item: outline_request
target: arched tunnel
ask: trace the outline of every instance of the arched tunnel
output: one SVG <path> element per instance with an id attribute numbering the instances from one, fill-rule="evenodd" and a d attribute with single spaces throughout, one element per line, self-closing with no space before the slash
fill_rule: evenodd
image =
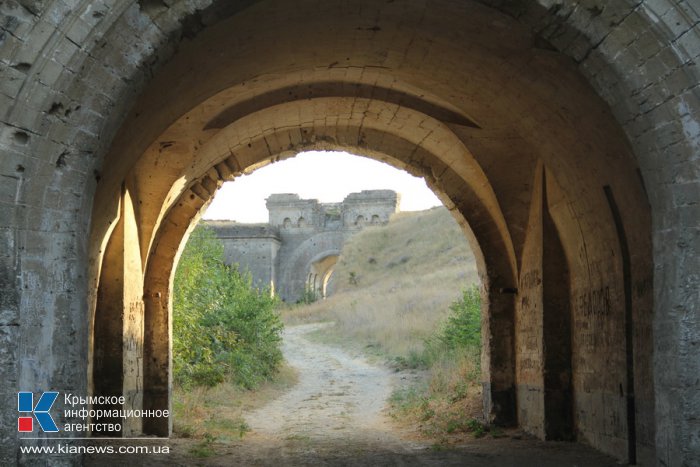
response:
<path id="1" fill-rule="evenodd" d="M 309 281 L 308 285 L 310 290 L 313 290 L 314 294 L 317 298 L 326 298 L 328 292 L 327 288 L 339 256 L 339 252 L 335 252 L 331 253 L 324 253 L 320 255 L 320 259 L 314 261 L 310 264 L 309 271 Z"/>
<path id="2" fill-rule="evenodd" d="M 699 316 L 700 192 L 699 6 L 691 1 L 588 2 L 536 0 L 309 1 L 255 0 L 98 1 L 14 0 L 0 4 L 1 106 L 0 325 L 3 420 L 14 426 L 17 391 L 45 391 L 96 396 L 123 396 L 129 409 L 167 410 L 171 403 L 171 292 L 174 267 L 188 234 L 222 182 L 308 149 L 345 150 L 383 161 L 425 179 L 462 226 L 476 255 L 482 286 L 482 380 L 485 417 L 494 424 L 517 426 L 539 438 L 577 440 L 624 461 L 663 465 L 700 464 Z M 118 435 L 170 434 L 169 418 L 142 418 L 126 423 Z M 0 459 L 6 464 L 18 462 L 16 432 L 0 438 Z"/>

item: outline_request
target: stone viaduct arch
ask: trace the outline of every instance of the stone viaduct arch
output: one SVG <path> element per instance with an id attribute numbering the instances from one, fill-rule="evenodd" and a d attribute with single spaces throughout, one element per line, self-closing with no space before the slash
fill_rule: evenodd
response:
<path id="1" fill-rule="evenodd" d="M 328 285 L 336 265 L 341 253 L 341 250 L 329 250 L 316 255 L 309 263 L 308 269 L 313 277 L 313 281 L 310 280 L 308 284 L 309 289 L 313 291 L 316 297 L 321 298 L 326 298 L 328 293 Z"/>
<path id="2" fill-rule="evenodd" d="M 14 425 L 17 390 L 126 395 L 129 407 L 167 408 L 169 403 L 169 299 L 172 270 L 190 228 L 221 182 L 308 148 L 342 149 L 383 160 L 425 178 L 462 224 L 474 247 L 484 287 L 483 372 L 485 414 L 496 423 L 516 423 L 542 438 L 577 438 L 619 458 L 669 465 L 700 463 L 698 373 L 699 172 L 698 27 L 700 8 L 693 1 L 587 2 L 438 0 L 390 2 L 177 1 L 111 2 L 18 0 L 1 4 L 0 184 L 0 350 L 3 403 L 0 414 Z M 167 434 L 169 423 L 145 418 L 125 427 L 123 433 Z M 11 464 L 19 458 L 13 435 L 0 439 L 0 459 Z"/>
<path id="3" fill-rule="evenodd" d="M 245 224 L 232 221 L 203 221 L 212 230 L 224 245 L 224 260 L 230 264 L 237 263 L 242 270 L 250 272 L 253 286 L 257 288 L 270 288 L 271 292 L 287 302 L 296 303 L 308 292 L 313 292 L 319 297 L 326 297 L 326 286 L 345 241 L 364 226 L 356 223 L 358 217 L 367 217 L 375 224 L 385 224 L 398 209 L 400 195 L 390 190 L 365 190 L 358 193 L 351 193 L 340 203 L 320 203 L 314 199 L 302 199 L 296 194 L 271 194 L 266 201 L 269 220 L 267 224 Z"/>
<path id="4" fill-rule="evenodd" d="M 318 279 L 309 278 L 310 274 L 317 275 L 324 275 L 335 263 L 316 269 L 314 268 L 314 264 L 332 256 L 338 257 L 343 244 L 348 236 L 346 232 L 322 232 L 311 237 L 297 247 L 280 271 L 281 282 L 289 288 L 286 292 L 287 296 L 295 297 L 294 291 L 303 290 L 307 284 L 314 285 L 318 284 Z M 298 273 L 305 270 L 305 274 Z M 314 289 L 318 291 L 319 286 Z"/>

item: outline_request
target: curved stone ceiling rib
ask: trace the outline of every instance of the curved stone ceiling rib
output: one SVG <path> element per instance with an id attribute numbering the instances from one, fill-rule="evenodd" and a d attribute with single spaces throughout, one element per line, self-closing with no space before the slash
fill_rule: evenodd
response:
<path id="1" fill-rule="evenodd" d="M 284 104 L 302 99 L 325 98 L 350 98 L 375 99 L 412 109 L 430 116 L 435 119 L 444 123 L 474 128 L 480 128 L 473 118 L 467 116 L 462 112 L 456 109 L 450 108 L 449 104 L 440 102 L 437 98 L 430 98 L 424 94 L 419 97 L 404 91 L 379 85 L 360 82 L 353 83 L 340 81 L 320 81 L 306 84 L 302 86 L 288 86 L 270 91 L 246 100 L 237 103 L 219 113 L 205 125 L 204 130 L 221 129 L 237 120 L 273 104 Z"/>

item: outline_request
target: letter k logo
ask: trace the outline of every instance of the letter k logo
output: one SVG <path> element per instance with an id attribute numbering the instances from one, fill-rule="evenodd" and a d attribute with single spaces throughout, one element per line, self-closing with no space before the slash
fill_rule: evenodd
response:
<path id="1" fill-rule="evenodd" d="M 58 392 L 55 391 L 43 392 L 35 407 L 33 401 L 34 396 L 32 392 L 18 392 L 18 412 L 27 412 L 32 413 L 38 422 L 43 432 L 58 432 L 59 430 L 50 414 L 48 413 L 58 396 Z M 31 432 L 33 429 L 33 419 L 30 415 L 29 417 L 19 417 L 18 422 L 18 432 Z"/>

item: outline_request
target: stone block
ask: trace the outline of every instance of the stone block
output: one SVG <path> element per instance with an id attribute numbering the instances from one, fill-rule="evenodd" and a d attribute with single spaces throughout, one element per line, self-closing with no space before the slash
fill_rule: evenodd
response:
<path id="1" fill-rule="evenodd" d="M 694 29 L 690 29 L 682 35 L 676 40 L 676 45 L 680 47 L 687 55 L 687 61 L 692 61 L 696 59 L 700 54 L 700 35 L 695 27 Z"/>
<path id="2" fill-rule="evenodd" d="M 696 205 L 700 199 L 700 183 L 696 182 L 690 182 L 686 183 L 673 184 L 672 188 L 674 205 L 678 207 Z M 700 216 L 697 220 L 700 221 Z"/>
<path id="3" fill-rule="evenodd" d="M 700 20 L 700 8 L 694 0 L 679 0 L 676 5 L 683 13 L 685 15 L 689 18 L 689 22 L 692 24 L 697 24 Z"/>
<path id="4" fill-rule="evenodd" d="M 15 230 L 4 226 L 0 226 L 0 259 L 11 258 L 15 258 Z"/>
<path id="5" fill-rule="evenodd" d="M 32 104 L 25 100 L 23 101 L 16 101 L 15 106 L 23 111 L 13 112 L 7 122 L 10 125 L 16 128 L 13 133 L 20 131 L 25 133 L 26 137 L 22 140 L 15 138 L 14 148 L 18 148 L 32 144 L 47 129 L 48 123 L 43 121 L 43 114 L 35 109 Z M 32 129 L 26 132 L 25 129 Z"/>
<path id="6" fill-rule="evenodd" d="M 20 328 L 16 323 L 0 324 L 0 383 L 1 391 L 7 389 L 13 389 L 17 386 L 18 378 L 18 348 L 19 342 Z M 0 408 L 0 413 L 3 411 Z"/>
<path id="7" fill-rule="evenodd" d="M 662 82 L 664 86 L 668 91 L 668 95 L 676 96 L 697 85 L 697 82 L 692 75 L 692 71 L 685 67 L 674 69 Z"/>
<path id="8" fill-rule="evenodd" d="M 662 79 L 674 70 L 673 65 L 669 66 L 670 65 L 664 61 L 664 56 L 660 53 L 645 61 L 641 70 L 643 72 L 646 79 L 643 85 L 647 85 L 653 82 L 659 82 L 664 80 Z"/>
<path id="9" fill-rule="evenodd" d="M 665 27 L 669 29 L 674 37 L 677 38 L 685 34 L 688 30 L 692 28 L 692 23 L 689 22 L 686 14 L 680 9 L 676 7 L 669 7 L 661 17 L 662 20 Z"/>
<path id="10" fill-rule="evenodd" d="M 624 50 L 629 45 L 633 43 L 640 33 L 640 29 L 635 27 L 616 27 L 610 31 L 600 45 L 606 50 L 608 50 L 613 53 L 609 55 L 613 57 L 618 53 Z"/>
<path id="11" fill-rule="evenodd" d="M 82 44 L 86 42 L 86 40 L 92 31 L 94 26 L 94 25 L 86 22 L 81 18 L 76 18 L 70 25 L 68 29 L 64 31 L 67 38 L 72 42 L 76 44 Z"/>
<path id="12" fill-rule="evenodd" d="M 74 55 L 83 53 L 76 44 L 69 40 L 63 38 L 60 42 L 59 46 L 54 48 L 53 55 L 49 58 L 56 62 L 65 68 L 71 60 Z"/>
<path id="13" fill-rule="evenodd" d="M 678 113 L 678 115 L 683 116 L 690 114 L 694 117 L 700 115 L 700 98 L 695 87 L 694 89 L 689 89 L 678 95 L 673 101 Z"/>
<path id="14" fill-rule="evenodd" d="M 26 63 L 33 64 L 40 59 L 40 55 L 47 42 L 55 30 L 55 26 L 47 22 L 41 20 L 35 24 L 23 45 L 17 52 L 13 58 L 14 63 Z"/>
<path id="15" fill-rule="evenodd" d="M 17 196 L 18 188 L 20 181 L 20 177 L 16 175 L 4 175 L 0 174 L 0 202 L 10 204 L 14 204 Z"/>
<path id="16" fill-rule="evenodd" d="M 0 288 L 0 293 L 3 295 L 0 298 L 0 326 L 16 326 L 19 322 L 19 301 L 18 292 L 14 284 L 9 284 L 6 282 L 2 284 L 3 288 Z M 0 264 L 0 268 L 4 267 L 4 265 Z"/>
<path id="17" fill-rule="evenodd" d="M 659 36 L 648 29 L 637 36 L 632 44 L 637 51 L 637 55 L 644 61 L 645 61 L 654 56 L 664 47 L 664 43 L 660 40 Z"/>
<path id="18" fill-rule="evenodd" d="M 13 174 L 17 171 L 17 164 L 24 161 L 30 136 L 24 130 L 13 125 L 7 124 L 0 122 L 0 150 L 3 154 L 2 166 L 0 173 Z"/>
<path id="19" fill-rule="evenodd" d="M 0 62 L 6 66 L 13 66 L 22 63 L 22 58 L 18 57 L 24 45 L 23 42 L 7 32 L 0 30 Z M 32 63 L 31 61 L 26 63 Z"/>
<path id="20" fill-rule="evenodd" d="M 55 84 L 60 78 L 61 74 L 65 72 L 65 67 L 53 59 L 48 59 L 41 62 L 38 75 L 38 81 L 44 85 L 51 86 Z"/>
<path id="21" fill-rule="evenodd" d="M 4 429 L 0 431 L 0 464 L 8 466 L 16 465 L 17 460 L 17 432 L 15 426 L 17 422 L 17 414 L 16 409 L 17 399 L 17 387 L 10 387 L 10 383 L 2 382 L 2 390 L 0 390 L 0 402 L 2 406 L 0 409 L 0 424 L 4 427 L 12 427 L 9 429 Z"/>
<path id="22" fill-rule="evenodd" d="M 669 0 L 647 0 L 642 3 L 641 7 L 649 13 L 652 18 L 658 19 L 664 16 L 673 6 Z"/>
<path id="23" fill-rule="evenodd" d="M 570 43 L 566 50 L 567 55 L 571 56 L 574 60 L 579 61 L 583 60 L 587 55 L 590 51 L 593 46 L 590 39 L 587 36 L 579 35 Z"/>
<path id="24" fill-rule="evenodd" d="M 26 76 L 24 73 L 11 66 L 0 67 L 0 93 L 4 94 L 7 96 L 13 97 L 18 95 Z M 1 107 L 7 109 L 10 107 Z"/>
<path id="25" fill-rule="evenodd" d="M 62 0 L 54 0 L 46 11 L 46 14 L 41 17 L 57 27 L 66 22 L 74 9 L 78 6 L 74 1 L 70 0 L 66 1 Z"/>

